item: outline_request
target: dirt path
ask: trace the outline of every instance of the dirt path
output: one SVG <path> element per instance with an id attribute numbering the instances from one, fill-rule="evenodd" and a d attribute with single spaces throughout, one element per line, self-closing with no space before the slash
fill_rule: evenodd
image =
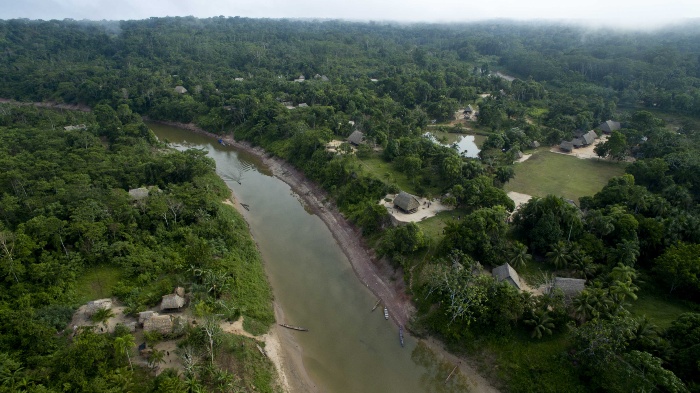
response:
<path id="1" fill-rule="evenodd" d="M 397 325 L 406 326 L 416 311 L 409 296 L 407 295 L 402 271 L 396 271 L 385 262 L 377 259 L 364 242 L 360 232 L 342 215 L 332 203 L 325 202 L 330 200 L 329 195 L 317 185 L 308 180 L 301 172 L 280 158 L 272 156 L 261 148 L 237 141 L 231 136 L 222 137 L 205 131 L 193 124 L 186 124 L 171 122 L 161 122 L 161 123 L 186 129 L 196 133 L 223 140 L 226 144 L 240 149 L 259 157 L 275 176 L 290 186 L 295 193 L 299 195 L 308 208 L 324 222 L 350 262 L 353 269 L 359 279 L 389 310 L 390 317 Z M 488 381 L 476 372 L 469 359 L 461 358 L 461 371 L 476 383 L 473 393 L 492 393 L 497 391 Z M 435 339 L 431 339 L 430 346 L 433 350 L 453 359 L 458 359 L 445 350 Z M 292 353 L 292 357 L 301 358 L 299 353 Z M 297 348 L 292 348 L 293 352 L 301 351 Z M 299 363 L 298 359 L 292 363 Z M 276 313 L 282 312 L 276 309 Z"/>

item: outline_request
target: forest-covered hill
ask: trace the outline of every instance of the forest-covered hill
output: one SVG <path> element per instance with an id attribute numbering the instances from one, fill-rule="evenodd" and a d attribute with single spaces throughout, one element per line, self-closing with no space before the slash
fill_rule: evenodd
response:
<path id="1" fill-rule="evenodd" d="M 700 295 L 700 219 L 699 202 L 700 28 L 693 24 L 651 32 L 593 30 L 569 25 L 496 22 L 455 25 L 325 22 L 231 18 L 196 19 L 187 17 L 118 22 L 39 21 L 20 20 L 0 21 L 0 97 L 24 101 L 51 101 L 93 106 L 97 125 L 87 141 L 103 135 L 112 160 L 122 160 L 120 140 L 145 149 L 148 132 L 129 120 L 132 112 L 158 120 L 193 123 L 209 131 L 248 140 L 293 163 L 330 192 L 341 211 L 354 221 L 382 257 L 403 273 L 420 312 L 411 328 L 416 334 L 438 334 L 457 351 L 465 351 L 499 366 L 491 375 L 508 391 L 666 391 L 671 392 L 700 391 L 700 315 L 697 300 Z M 501 187 L 514 176 L 513 160 L 536 141 L 548 147 L 597 127 L 607 119 L 622 123 L 595 152 L 610 161 L 620 161 L 626 175 L 615 177 L 594 195 L 580 195 L 575 205 L 555 195 L 532 199 L 511 216 L 514 206 Z M 398 180 L 413 193 L 442 199 L 457 209 L 434 220 L 394 227 L 377 200 L 398 189 Z M 159 160 L 173 157 L 207 166 L 197 153 L 159 156 L 140 173 L 97 174 L 108 190 L 154 183 L 173 192 L 186 191 L 167 182 L 192 182 L 193 169 L 178 173 L 179 163 L 157 168 Z M 5 229 L 15 234 L 38 206 L 15 179 L 40 169 L 3 164 L 2 210 Z M 531 284 L 557 276 L 586 279 L 585 290 L 569 299 L 556 292 L 536 297 L 480 273 L 508 262 Z M 464 157 L 421 136 L 435 130 L 486 136 L 478 159 Z M 327 141 L 346 138 L 354 129 L 363 131 L 367 143 L 356 147 L 356 154 L 335 154 L 324 149 Z M 3 109 L 6 130 L 49 124 L 27 111 Z M 4 287 L 11 288 L 33 275 L 6 262 Z M 454 111 L 472 104 L 479 114 L 474 122 L 455 122 Z M 24 132 L 5 131 L 9 147 L 27 138 Z M 25 355 L 9 353 L 31 371 L 39 367 Z M 62 216 L 66 227 L 80 226 L 81 214 Z M 34 146 L 7 150 L 9 157 L 28 152 L 44 153 Z M 76 234 L 75 247 L 95 246 Z M 143 217 L 137 223 L 154 226 L 158 217 Z M 50 157 L 39 161 L 48 169 L 55 165 Z M 131 291 L 118 293 L 127 302 Z M 496 70 L 515 79 L 495 76 Z M 170 246 L 179 254 L 178 240 Z"/>

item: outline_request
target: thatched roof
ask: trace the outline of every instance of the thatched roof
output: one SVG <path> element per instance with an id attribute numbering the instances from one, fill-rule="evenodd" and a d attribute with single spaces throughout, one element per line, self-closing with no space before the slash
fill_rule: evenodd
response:
<path id="1" fill-rule="evenodd" d="M 234 78 L 234 81 L 244 81 L 244 78 L 240 77 L 236 77 L 238 78 Z"/>
<path id="2" fill-rule="evenodd" d="M 308 107 L 309 105 L 305 103 L 301 103 L 297 106 L 300 107 Z"/>
<path id="3" fill-rule="evenodd" d="M 562 141 L 559 147 L 563 151 L 570 152 L 573 150 L 574 146 L 572 142 L 568 141 Z"/>
<path id="4" fill-rule="evenodd" d="M 358 145 L 363 143 L 364 141 L 364 135 L 361 131 L 355 130 L 347 139 L 347 141 L 354 145 Z"/>
<path id="5" fill-rule="evenodd" d="M 177 294 L 173 293 L 168 295 L 163 296 L 160 308 L 162 310 L 170 310 L 182 308 L 185 304 L 185 299 Z"/>
<path id="6" fill-rule="evenodd" d="M 139 312 L 138 317 L 138 323 L 143 325 L 144 324 L 146 320 L 150 319 L 151 317 L 159 315 L 159 314 L 153 311 L 142 311 L 144 312 Z"/>
<path id="7" fill-rule="evenodd" d="M 537 141 L 533 141 L 530 143 L 530 147 L 532 148 L 536 148 L 540 147 L 540 143 Z"/>
<path id="8" fill-rule="evenodd" d="M 100 299 L 88 302 L 85 311 L 88 316 L 91 316 L 101 309 L 112 309 L 112 300 L 108 298 L 106 299 Z"/>
<path id="9" fill-rule="evenodd" d="M 185 87 L 181 86 L 176 86 L 174 89 L 175 92 L 181 94 L 187 93 L 187 89 Z"/>
<path id="10" fill-rule="evenodd" d="M 412 195 L 402 191 L 396 197 L 393 201 L 394 205 L 398 207 L 405 212 L 410 213 L 414 212 L 420 205 L 418 198 Z"/>
<path id="11" fill-rule="evenodd" d="M 174 291 L 174 293 L 178 295 L 179 296 L 184 297 L 185 295 L 185 289 L 182 287 L 176 287 Z"/>
<path id="12" fill-rule="evenodd" d="M 473 107 L 470 105 L 469 105 L 465 108 L 464 112 L 467 113 L 473 113 L 474 111 Z"/>
<path id="13" fill-rule="evenodd" d="M 84 124 L 79 124 L 77 125 L 73 125 L 65 126 L 64 129 L 66 131 L 82 130 L 87 128 L 88 127 Z"/>
<path id="14" fill-rule="evenodd" d="M 499 282 L 504 281 L 504 280 L 515 287 L 516 289 L 521 290 L 521 285 L 519 277 L 516 271 L 507 263 L 493 269 L 492 274 L 495 279 Z"/>
<path id="15" fill-rule="evenodd" d="M 599 125 L 596 129 L 599 129 L 605 133 L 610 133 L 613 131 L 618 130 L 622 127 L 621 126 L 620 122 L 616 122 L 611 120 L 607 120 Z"/>
<path id="16" fill-rule="evenodd" d="M 584 142 L 582 138 L 575 138 L 571 141 L 572 145 L 576 148 L 579 148 L 583 146 L 584 144 Z"/>
<path id="17" fill-rule="evenodd" d="M 552 288 L 556 288 L 561 289 L 564 294 L 566 298 L 572 298 L 576 296 L 582 292 L 585 288 L 585 284 L 586 280 L 584 279 L 569 278 L 555 277 Z"/>
<path id="18" fill-rule="evenodd" d="M 585 145 L 589 145 L 595 142 L 595 138 L 596 140 L 598 137 L 594 130 L 592 130 L 585 134 L 581 137 L 584 142 Z"/>
<path id="19" fill-rule="evenodd" d="M 142 188 L 130 189 L 128 192 L 132 200 L 142 200 L 148 197 L 149 195 L 149 189 L 148 189 L 144 187 L 140 187 Z"/>
<path id="20" fill-rule="evenodd" d="M 144 322 L 144 331 L 156 331 L 162 334 L 168 334 L 172 332 L 173 326 L 173 321 L 169 315 L 155 315 L 150 318 Z"/>

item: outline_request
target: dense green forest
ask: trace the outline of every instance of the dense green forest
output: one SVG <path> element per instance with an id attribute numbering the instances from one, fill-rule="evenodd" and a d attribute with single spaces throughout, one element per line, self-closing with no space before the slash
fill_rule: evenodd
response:
<path id="1" fill-rule="evenodd" d="M 76 149 L 99 149 L 117 162 L 88 168 L 99 173 L 62 181 L 66 186 L 83 180 L 104 193 L 150 184 L 164 190 L 162 205 L 152 209 L 168 209 L 168 197 L 210 207 L 177 217 L 194 228 L 175 233 L 149 206 L 130 222 L 178 261 L 172 281 L 191 263 L 182 244 L 196 238 L 215 264 L 231 251 L 226 239 L 210 239 L 201 225 L 223 225 L 210 197 L 188 195 L 205 188 L 222 200 L 224 187 L 214 179 L 209 162 L 197 152 L 151 156 L 150 134 L 135 118 L 134 112 L 152 119 L 192 123 L 214 133 L 235 135 L 293 163 L 330 192 L 341 211 L 358 225 L 379 254 L 403 274 L 420 311 L 411 327 L 415 334 L 438 334 L 454 349 L 481 358 L 506 391 L 700 392 L 700 256 L 700 162 L 698 117 L 700 113 L 700 30 L 696 24 L 645 33 L 587 29 L 570 25 L 487 22 L 462 25 L 402 25 L 383 23 L 316 22 L 222 18 L 166 18 L 121 22 L 97 22 L 13 20 L 0 22 L 0 98 L 79 104 L 93 108 L 94 129 L 71 136 Z M 70 168 L 71 155 L 36 158 L 36 169 L 3 165 L 3 230 L 19 239 L 49 232 L 31 244 L 53 245 L 53 269 L 65 269 L 78 254 L 80 267 L 101 263 L 122 266 L 149 286 L 117 287 L 114 294 L 135 309 L 151 300 L 166 269 L 157 262 L 134 261 L 123 251 L 110 251 L 120 240 L 120 226 L 83 227 L 83 216 L 58 203 L 57 222 L 32 222 L 54 218 L 53 203 L 26 191 L 33 172 Z M 619 164 L 624 173 L 573 204 L 556 195 L 536 197 L 517 210 L 502 188 L 514 177 L 513 159 L 535 141 L 554 146 L 611 118 L 622 124 L 595 153 Z M 431 221 L 392 227 L 386 210 L 376 202 L 398 188 L 429 197 L 441 196 L 457 210 Z M 585 290 L 571 299 L 556 291 L 537 297 L 480 273 L 508 261 L 531 285 L 555 276 L 587 279 Z M 478 159 L 465 157 L 422 136 L 428 130 L 469 131 L 452 123 L 455 110 L 474 104 L 479 113 L 469 132 L 486 136 Z M 24 142 L 4 155 L 47 154 L 47 142 L 30 144 L 17 129 L 47 130 L 60 122 L 15 108 L 3 110 L 5 147 Z M 59 284 L 30 287 L 43 274 L 4 256 L 3 267 L 12 310 L 39 306 L 30 298 Z M 7 364 L 41 376 L 41 356 L 6 344 Z M 364 132 L 367 140 L 353 155 L 329 153 L 324 147 L 329 140 L 346 138 L 355 128 Z M 250 316 L 263 324 L 270 322 L 268 310 L 248 305 Z M 72 243 L 70 253 L 55 245 L 63 225 Z M 45 194 L 60 195 L 50 181 L 37 182 Z M 7 326 L 2 337 L 23 339 Z M 41 261 L 36 249 L 26 246 L 33 261 Z M 136 236 L 128 249 L 144 246 Z M 494 74 L 496 70 L 515 77 L 512 81 Z M 133 165 L 150 156 L 156 162 Z M 105 239 L 90 238 L 93 229 Z"/>
<path id="2" fill-rule="evenodd" d="M 175 152 L 158 143 L 140 119 L 123 106 L 118 112 L 107 106 L 97 106 L 93 115 L 4 105 L 0 108 L 0 181 L 2 192 L 0 234 L 2 289 L 0 293 L 0 392 L 39 392 L 184 391 L 195 388 L 247 386 L 256 373 L 235 373 L 214 361 L 216 357 L 248 358 L 258 354 L 253 343 L 243 349 L 237 338 L 227 337 L 214 329 L 218 353 L 208 354 L 204 327 L 191 326 L 176 334 L 192 349 L 193 356 L 212 356 L 213 363 L 188 369 L 182 381 L 176 373 L 165 372 L 152 379 L 147 368 L 131 365 L 135 337 L 127 328 L 117 328 L 113 334 L 100 334 L 97 329 L 71 329 L 69 325 L 75 309 L 97 293 L 88 289 L 96 272 L 103 272 L 104 285 L 111 281 L 111 294 L 122 301 L 130 315 L 156 305 L 178 285 L 191 291 L 191 306 L 204 322 L 216 314 L 232 319 L 244 314 L 250 331 L 265 331 L 273 321 L 270 292 L 255 245 L 241 216 L 231 207 L 221 203 L 231 193 L 215 172 L 213 162 L 200 151 Z M 267 384 L 258 381 L 260 391 L 271 391 L 273 371 L 270 364 L 258 359 L 257 374 L 267 374 Z M 150 189 L 148 198 L 135 200 L 127 191 L 144 185 Z M 86 128 L 64 132 L 64 125 L 85 124 Z M 109 129 L 122 128 L 123 135 L 112 138 Z M 151 344 L 162 338 L 150 336 L 146 338 Z"/>

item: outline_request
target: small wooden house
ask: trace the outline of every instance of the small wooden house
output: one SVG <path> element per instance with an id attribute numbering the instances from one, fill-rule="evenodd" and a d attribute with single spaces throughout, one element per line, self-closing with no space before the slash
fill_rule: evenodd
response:
<path id="1" fill-rule="evenodd" d="M 493 269 L 492 276 L 499 282 L 505 281 L 519 290 L 522 290 L 521 283 L 518 275 L 516 271 L 507 263 Z"/>
<path id="2" fill-rule="evenodd" d="M 417 197 L 402 191 L 395 198 L 393 202 L 395 207 L 399 208 L 399 209 L 408 214 L 416 212 L 419 207 L 420 207 L 420 203 Z"/>

